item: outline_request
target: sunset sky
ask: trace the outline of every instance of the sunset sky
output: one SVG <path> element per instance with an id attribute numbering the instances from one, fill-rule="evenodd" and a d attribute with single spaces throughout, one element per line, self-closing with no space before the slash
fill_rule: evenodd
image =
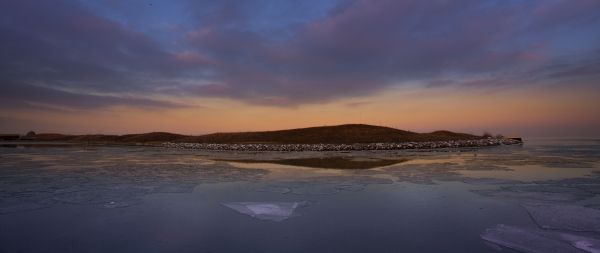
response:
<path id="1" fill-rule="evenodd" d="M 527 136 L 600 136 L 600 0 L 431 0 L 305 0 L 299 1 L 265 0 L 226 1 L 222 0 L 147 0 L 143 1 L 101 0 L 62 1 L 46 0 L 2 0 L 0 4 L 0 133 L 46 132 L 119 134 L 164 131 L 191 134 L 231 131 L 267 130 L 351 123 L 375 124 L 422 132 L 444 129 L 480 134 L 484 131 Z"/>

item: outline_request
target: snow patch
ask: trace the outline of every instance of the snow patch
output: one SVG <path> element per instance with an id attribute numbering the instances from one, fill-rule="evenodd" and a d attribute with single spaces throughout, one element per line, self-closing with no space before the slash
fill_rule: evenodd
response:
<path id="1" fill-rule="evenodd" d="M 227 203 L 223 203 L 223 205 L 243 214 L 248 215 L 254 218 L 262 220 L 273 221 L 279 222 L 287 219 L 293 216 L 296 209 L 301 206 L 305 205 L 305 202 L 229 202 Z"/>

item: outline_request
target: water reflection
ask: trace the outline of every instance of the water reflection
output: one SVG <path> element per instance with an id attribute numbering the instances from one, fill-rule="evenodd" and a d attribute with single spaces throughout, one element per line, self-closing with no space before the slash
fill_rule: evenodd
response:
<path id="1" fill-rule="evenodd" d="M 334 157 L 320 157 L 298 158 L 281 159 L 271 160 L 245 159 L 221 159 L 216 161 L 222 161 L 251 164 L 273 164 L 293 166 L 327 169 L 369 169 L 399 164 L 408 161 L 408 159 L 397 158 L 393 159 L 372 159 L 345 157 L 340 157 L 336 156 Z"/>
<path id="2" fill-rule="evenodd" d="M 129 242 L 128 252 L 208 251 L 223 252 L 324 252 L 396 251 L 417 252 L 495 252 L 483 244 L 478 235 L 487 230 L 484 236 L 494 242 L 507 242 L 507 238 L 496 237 L 501 232 L 526 233 L 527 238 L 546 235 L 523 207 L 540 206 L 546 207 L 567 206 L 573 210 L 600 210 L 600 143 L 570 141 L 566 143 L 554 142 L 474 150 L 352 152 L 348 153 L 334 152 L 210 152 L 141 147 L 92 147 L 65 146 L 48 148 L 0 148 L 0 240 L 8 252 L 29 251 L 65 251 L 64 245 L 70 245 L 70 250 L 99 252 L 116 250 L 106 248 L 102 242 Z M 298 216 L 275 224 L 251 218 L 259 214 L 292 214 L 274 203 L 311 203 Z M 259 203 L 258 208 L 250 208 L 254 216 L 231 211 L 221 203 Z M 60 234 L 89 242 L 85 246 L 68 243 L 55 236 Z M 158 235 L 171 236 L 168 241 L 155 245 Z M 93 225 L 77 227 L 90 221 L 101 221 Z M 313 248 L 309 245 L 321 245 L 325 248 Z M 498 227 L 502 223 L 510 226 Z"/>

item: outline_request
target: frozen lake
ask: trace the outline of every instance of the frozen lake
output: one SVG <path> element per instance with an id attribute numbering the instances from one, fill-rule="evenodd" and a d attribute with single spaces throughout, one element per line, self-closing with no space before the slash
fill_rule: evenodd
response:
<path id="1" fill-rule="evenodd" d="M 427 151 L 309 152 L 213 152 L 144 147 L 86 147 L 67 145 L 0 145 L 0 252 L 499 252 L 600 252 L 600 140 L 540 140 L 526 140 L 525 145 L 474 149 Z"/>

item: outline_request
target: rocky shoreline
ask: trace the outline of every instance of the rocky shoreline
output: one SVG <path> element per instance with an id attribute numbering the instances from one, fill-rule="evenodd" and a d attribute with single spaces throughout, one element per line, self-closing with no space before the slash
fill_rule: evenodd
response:
<path id="1" fill-rule="evenodd" d="M 512 139 L 500 138 L 487 138 L 489 139 L 466 140 L 444 141 L 422 142 L 375 143 L 339 144 L 220 144 L 198 143 L 182 143 L 166 142 L 161 145 L 169 148 L 206 150 L 221 151 L 353 151 L 376 150 L 396 150 L 419 149 L 461 148 L 462 147 L 484 147 L 504 145 L 510 145 L 521 144 L 522 141 Z"/>

